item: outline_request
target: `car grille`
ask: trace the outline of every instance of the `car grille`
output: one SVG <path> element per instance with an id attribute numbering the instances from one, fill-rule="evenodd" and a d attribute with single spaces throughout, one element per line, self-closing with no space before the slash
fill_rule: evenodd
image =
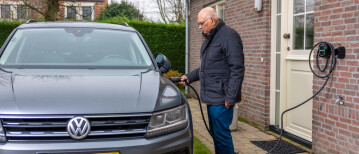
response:
<path id="1" fill-rule="evenodd" d="M 72 139 L 66 130 L 67 126 L 69 120 L 77 116 L 49 116 L 29 117 L 23 116 L 25 117 L 6 117 L 2 118 L 2 123 L 5 130 L 8 141 L 35 140 L 61 140 Z M 92 116 L 81 116 L 90 120 L 91 129 L 90 134 L 84 139 L 116 138 L 127 137 L 133 137 L 144 136 L 146 132 L 149 121 L 151 117 L 151 114 L 143 114 L 139 115 L 112 115 Z"/>

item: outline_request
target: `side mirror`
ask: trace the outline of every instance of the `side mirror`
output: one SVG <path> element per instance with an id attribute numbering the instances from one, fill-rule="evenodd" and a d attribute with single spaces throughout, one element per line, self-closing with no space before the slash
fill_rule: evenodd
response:
<path id="1" fill-rule="evenodd" d="M 162 74 L 163 72 L 163 74 L 168 72 L 170 69 L 171 65 L 169 61 L 166 56 L 160 53 L 156 53 L 154 56 L 156 62 L 161 72 Z"/>

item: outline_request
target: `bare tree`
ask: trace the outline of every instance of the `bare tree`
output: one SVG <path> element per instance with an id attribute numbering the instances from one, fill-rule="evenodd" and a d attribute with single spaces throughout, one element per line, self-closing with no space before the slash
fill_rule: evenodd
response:
<path id="1" fill-rule="evenodd" d="M 174 16 L 175 16 L 174 21 L 178 23 L 180 23 L 184 21 L 185 19 L 185 5 L 183 0 L 169 0 L 169 3 L 171 7 L 169 8 L 172 8 Z"/>
<path id="2" fill-rule="evenodd" d="M 43 16 L 44 16 L 45 20 L 49 21 L 53 21 L 57 20 L 59 9 L 59 1 L 61 0 L 35 0 L 37 1 L 22 0 L 22 1 L 26 7 L 37 12 Z M 37 6 L 42 6 L 43 4 L 43 7 L 39 7 Z"/>
<path id="3" fill-rule="evenodd" d="M 63 0 L 21 0 L 27 8 L 36 12 L 37 12 L 43 16 L 46 21 L 54 21 L 64 17 L 64 15 L 63 14 L 59 14 L 60 8 L 59 10 L 60 4 L 59 2 Z M 72 11 L 77 15 L 79 15 L 83 18 L 81 19 L 86 19 L 87 17 L 91 17 L 94 11 L 94 9 L 95 8 L 91 7 L 91 10 L 85 14 L 85 13 L 82 12 L 85 10 L 80 11 L 77 9 L 75 9 L 81 6 L 80 3 L 76 3 L 80 0 L 68 0 L 65 2 L 69 2 L 72 4 L 69 6 L 65 6 L 63 7 L 68 7 L 69 9 L 73 9 Z"/>
<path id="4" fill-rule="evenodd" d="M 166 23 L 181 23 L 184 21 L 185 17 L 185 7 L 184 0 L 155 0 L 156 3 L 158 7 L 162 20 Z"/>

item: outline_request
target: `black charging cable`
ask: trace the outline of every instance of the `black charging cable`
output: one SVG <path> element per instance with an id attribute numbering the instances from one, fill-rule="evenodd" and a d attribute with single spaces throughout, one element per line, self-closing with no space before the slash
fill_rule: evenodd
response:
<path id="1" fill-rule="evenodd" d="M 281 140 L 283 132 L 283 115 L 287 112 L 297 108 L 312 99 L 316 96 L 323 90 L 330 78 L 331 74 L 334 70 L 336 65 L 336 62 L 337 58 L 335 54 L 335 49 L 331 43 L 325 42 L 320 42 L 313 46 L 313 47 L 310 52 L 309 57 L 309 63 L 310 69 L 315 76 L 319 78 L 326 78 L 326 80 L 325 82 L 319 90 L 312 96 L 303 102 L 297 105 L 282 112 L 281 117 L 281 121 L 280 136 L 276 144 L 272 149 L 267 152 L 267 154 L 271 153 L 279 144 Z M 325 57 L 326 59 L 326 63 L 323 69 L 320 67 L 319 62 L 319 53 L 318 51 L 315 59 L 316 61 L 316 66 L 319 71 L 321 72 L 325 72 L 328 66 L 328 62 L 330 58 L 330 62 L 331 61 L 329 69 L 327 74 L 323 75 L 319 75 L 321 74 L 315 72 L 312 67 L 311 64 L 311 57 L 312 53 L 314 50 L 318 45 L 324 45 L 329 48 L 330 53 L 331 52 L 329 57 Z"/>
<path id="2" fill-rule="evenodd" d="M 197 97 L 200 108 L 201 113 L 202 115 L 203 121 L 206 127 L 208 132 L 211 136 L 213 139 L 213 135 L 209 128 L 205 119 L 204 116 L 203 112 L 200 98 L 196 90 L 186 81 L 185 82 L 186 86 L 190 87 L 195 93 Z M 170 80 L 171 81 L 174 83 L 179 82 L 181 81 L 181 77 L 171 77 Z"/>
<path id="3" fill-rule="evenodd" d="M 335 49 L 333 45 L 327 42 L 320 42 L 316 44 L 315 44 L 311 50 L 309 56 L 309 64 L 311 72 L 317 77 L 320 78 L 326 78 L 325 82 L 319 90 L 313 95 L 309 98 L 303 102 L 297 105 L 282 112 L 281 117 L 281 121 L 280 136 L 277 142 L 273 148 L 266 153 L 270 154 L 279 144 L 282 138 L 283 132 L 283 115 L 287 112 L 297 108 L 308 102 L 308 101 L 312 99 L 320 93 L 324 88 L 329 80 L 331 75 L 335 68 L 337 58 L 335 54 Z M 326 56 L 326 62 L 324 68 L 322 69 L 319 64 L 319 53 L 318 51 L 315 59 L 316 61 L 316 65 L 317 69 L 321 72 L 325 72 L 326 71 L 328 67 L 329 60 L 330 58 L 330 66 L 327 74 L 323 75 L 316 73 L 313 69 L 311 65 L 311 60 L 312 54 L 314 50 L 318 45 L 324 45 L 330 49 L 326 52 L 330 52 L 330 56 Z M 195 93 L 198 99 L 201 112 L 204 123 L 209 133 L 212 137 L 213 139 L 213 136 L 206 123 L 202 109 L 200 98 L 197 92 L 189 83 L 185 81 L 185 84 L 191 88 Z M 175 83 L 176 82 L 180 82 L 182 78 L 178 77 L 174 77 L 170 78 L 170 80 Z"/>

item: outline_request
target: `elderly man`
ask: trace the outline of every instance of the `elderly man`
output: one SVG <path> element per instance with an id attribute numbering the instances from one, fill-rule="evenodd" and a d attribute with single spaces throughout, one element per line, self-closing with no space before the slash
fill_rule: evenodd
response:
<path id="1" fill-rule="evenodd" d="M 181 84 L 185 85 L 184 80 L 190 83 L 195 81 L 200 80 L 200 95 L 203 103 L 207 104 L 207 108 L 210 130 L 213 135 L 216 154 L 233 154 L 234 150 L 231 132 L 229 128 L 231 124 L 233 116 L 233 104 L 241 101 L 241 89 L 244 73 L 244 59 L 242 42 L 238 33 L 233 29 L 225 25 L 222 19 L 221 20 L 214 9 L 210 7 L 206 7 L 199 12 L 198 17 L 198 26 L 202 31 L 202 33 L 205 38 L 200 51 L 201 61 L 200 67 L 181 77 Z"/>

